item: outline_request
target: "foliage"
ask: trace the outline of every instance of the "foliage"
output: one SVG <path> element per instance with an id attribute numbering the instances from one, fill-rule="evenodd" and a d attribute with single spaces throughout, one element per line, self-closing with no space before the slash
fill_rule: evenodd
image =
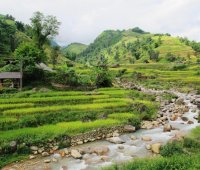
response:
<path id="1" fill-rule="evenodd" d="M 53 67 L 54 69 L 57 64 L 57 62 L 59 54 L 59 50 L 60 50 L 59 46 L 54 46 L 53 48 L 52 46 L 51 55 L 51 60 Z"/>
<path id="2" fill-rule="evenodd" d="M 7 23 L 5 20 L 0 18 L 0 41 L 1 39 L 0 44 L 0 57 L 3 56 L 7 55 L 14 51 L 15 47 L 14 41 L 15 37 L 16 27 Z"/>
<path id="3" fill-rule="evenodd" d="M 143 31 L 141 28 L 137 27 L 136 27 L 132 29 L 132 31 L 138 33 L 142 34 L 146 34 L 148 32 Z"/>
<path id="4" fill-rule="evenodd" d="M 103 57 L 101 57 L 99 62 L 97 66 L 95 68 L 94 73 L 95 81 L 95 85 L 98 87 L 111 87 L 112 85 L 112 78 L 110 72 L 109 73 L 107 62 L 105 58 Z"/>
<path id="5" fill-rule="evenodd" d="M 36 44 L 39 49 L 42 49 L 43 45 L 44 45 L 48 38 L 51 38 L 58 34 L 58 29 L 60 24 L 61 23 L 57 21 L 56 17 L 52 16 L 45 16 L 40 12 L 35 12 L 32 18 L 31 17 L 31 22 L 33 33 L 33 39 L 34 39 Z"/>
<path id="6" fill-rule="evenodd" d="M 95 39 L 95 41 L 86 48 L 80 55 L 77 60 L 81 60 L 82 58 L 86 60 L 96 60 L 98 55 L 101 50 L 102 49 L 107 48 L 115 44 L 120 40 L 122 36 L 121 31 L 116 30 L 118 31 L 106 30 L 108 31 L 105 31 Z"/>
<path id="7" fill-rule="evenodd" d="M 18 63 L 22 62 L 23 68 L 23 72 L 27 74 L 33 74 L 33 73 L 36 69 L 36 64 L 41 62 L 44 61 L 45 61 L 45 55 L 43 51 L 37 48 L 34 44 L 30 43 L 22 43 L 15 51 L 15 56 L 18 61 Z"/>
<path id="8" fill-rule="evenodd" d="M 183 152 L 183 147 L 182 143 L 178 142 L 171 142 L 173 143 L 169 143 L 161 148 L 161 152 L 160 154 L 165 157 L 169 157 L 177 154 L 182 154 Z"/>
<path id="9" fill-rule="evenodd" d="M 65 85 L 73 86 L 77 86 L 79 84 L 78 80 L 78 76 L 73 68 L 63 67 L 59 69 L 58 69 L 53 78 L 53 80 L 55 83 L 59 83 Z"/>
<path id="10" fill-rule="evenodd" d="M 169 52 L 166 54 L 166 59 L 171 62 L 174 62 L 177 58 L 175 55 Z"/>

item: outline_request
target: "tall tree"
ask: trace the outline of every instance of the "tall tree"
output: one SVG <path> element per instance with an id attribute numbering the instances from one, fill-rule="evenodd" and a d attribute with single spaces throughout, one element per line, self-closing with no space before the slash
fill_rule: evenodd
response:
<path id="1" fill-rule="evenodd" d="M 59 28 L 60 22 L 58 22 L 56 17 L 54 16 L 49 16 L 51 15 L 46 16 L 40 12 L 35 12 L 32 18 L 31 17 L 31 22 L 33 33 L 33 38 L 35 41 L 35 42 L 39 49 L 42 49 L 43 45 L 44 45 L 48 38 L 51 38 L 58 34 L 58 30 Z"/>

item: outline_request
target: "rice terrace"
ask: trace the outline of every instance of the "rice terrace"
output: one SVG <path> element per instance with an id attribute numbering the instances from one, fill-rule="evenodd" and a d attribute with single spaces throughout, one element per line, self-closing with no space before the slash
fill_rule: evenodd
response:
<path id="1" fill-rule="evenodd" d="M 143 0 L 141 2 L 125 0 L 108 1 L 90 0 L 83 2 L 79 0 L 58 2 L 45 0 L 41 3 L 39 0 L 31 1 L 27 4 L 24 0 L 1 0 L 0 5 L 0 126 L 0 169 L 5 170 L 120 170 L 200 170 L 200 38 L 196 31 L 200 26 L 197 21 L 200 14 L 196 7 L 200 4 L 197 0 L 191 1 L 186 0 L 173 2 L 161 0 L 156 2 Z M 149 25 L 147 16 L 151 16 L 151 22 L 157 26 Z M 147 31 L 142 30 L 142 25 Z M 193 15 L 197 9 L 197 15 Z M 161 22 L 160 17 L 165 18 Z"/>

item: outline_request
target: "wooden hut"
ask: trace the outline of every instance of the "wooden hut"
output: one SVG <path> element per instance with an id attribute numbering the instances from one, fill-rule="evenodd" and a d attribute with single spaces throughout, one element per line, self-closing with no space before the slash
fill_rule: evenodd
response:
<path id="1" fill-rule="evenodd" d="M 11 86 L 11 87 L 15 88 L 14 87 L 20 88 L 21 90 L 22 86 L 22 77 L 23 77 L 21 72 L 4 72 L 0 73 L 0 87 L 2 88 L 4 85 L 4 80 L 10 79 L 12 83 Z"/>

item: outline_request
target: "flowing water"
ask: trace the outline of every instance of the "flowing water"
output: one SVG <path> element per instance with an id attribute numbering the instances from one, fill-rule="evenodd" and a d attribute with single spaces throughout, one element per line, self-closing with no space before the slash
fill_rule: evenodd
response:
<path id="1" fill-rule="evenodd" d="M 198 111 L 197 106 L 191 103 L 191 99 L 195 96 L 191 94 L 176 93 L 177 96 L 184 98 L 185 105 L 189 106 L 189 112 L 185 113 L 183 116 L 194 122 L 194 124 L 188 124 L 179 118 L 175 121 L 169 121 L 170 125 L 180 130 L 173 130 L 170 132 L 163 132 L 163 126 L 148 130 L 138 130 L 137 132 L 128 134 L 121 135 L 120 138 L 126 142 L 122 144 L 113 144 L 105 140 L 97 141 L 89 143 L 74 147 L 74 148 L 79 149 L 84 147 L 103 146 L 107 146 L 109 149 L 108 155 L 102 157 L 95 154 L 85 154 L 82 159 L 75 159 L 71 157 L 67 157 L 61 158 L 59 154 L 55 154 L 48 157 L 37 159 L 25 161 L 20 163 L 17 163 L 3 169 L 4 170 L 23 170 L 21 169 L 28 170 L 86 170 L 99 169 L 102 167 L 110 165 L 114 163 L 119 163 L 127 161 L 135 158 L 155 156 L 151 151 L 146 149 L 146 145 L 156 143 L 158 142 L 164 144 L 168 141 L 178 133 L 188 133 L 192 129 L 200 125 L 194 117 L 198 116 Z M 54 156 L 59 162 L 44 163 L 44 159 L 52 159 Z M 143 136 L 150 136 L 152 139 L 152 141 L 146 142 L 140 139 Z M 151 91 L 143 89 L 143 91 L 150 93 L 160 93 L 157 91 Z M 137 137 L 136 141 L 131 139 L 131 134 Z M 170 104 L 163 107 L 168 109 Z M 168 118 L 171 113 L 167 111 Z M 119 149 L 119 146 L 123 146 L 123 148 Z"/>

